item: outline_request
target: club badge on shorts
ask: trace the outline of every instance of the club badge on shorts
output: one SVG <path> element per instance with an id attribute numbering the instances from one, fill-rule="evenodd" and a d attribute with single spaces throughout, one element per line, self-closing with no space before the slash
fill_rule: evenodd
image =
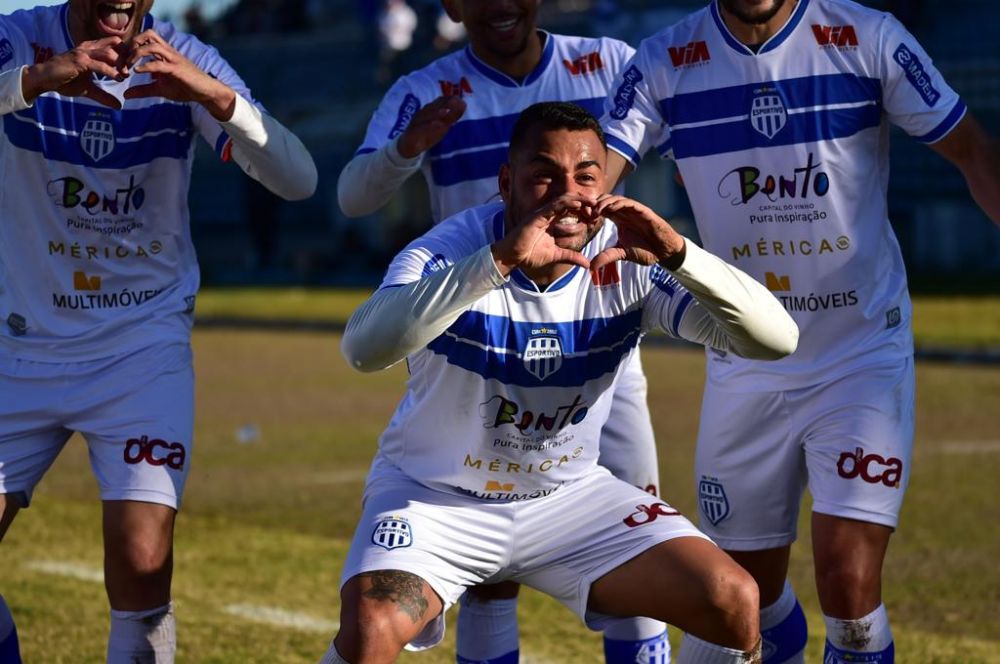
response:
<path id="1" fill-rule="evenodd" d="M 721 483 L 703 477 L 699 483 L 699 503 L 702 513 L 715 526 L 730 514 L 730 506 L 724 488 Z"/>
<path id="2" fill-rule="evenodd" d="M 395 516 L 383 517 L 376 525 L 372 535 L 372 543 L 389 550 L 411 546 L 413 538 L 411 528 L 406 519 Z"/>

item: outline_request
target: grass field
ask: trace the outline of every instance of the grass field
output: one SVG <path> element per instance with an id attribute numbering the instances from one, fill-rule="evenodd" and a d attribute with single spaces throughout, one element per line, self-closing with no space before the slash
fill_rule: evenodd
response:
<path id="1" fill-rule="evenodd" d="M 174 591 L 179 625 L 178 662 L 316 662 L 336 628 L 338 570 L 357 517 L 363 478 L 379 435 L 402 392 L 405 372 L 401 367 L 370 376 L 352 372 L 340 358 L 337 335 L 200 329 L 194 336 L 198 382 L 197 446 L 177 536 Z M 1000 577 L 995 570 L 1000 551 L 995 512 L 1000 474 L 1000 367 L 918 363 L 918 428 L 913 473 L 899 533 L 894 536 L 887 561 L 885 598 L 891 612 L 899 662 L 1000 663 Z M 16 614 L 25 662 L 32 663 L 102 662 L 108 618 L 100 571 L 102 563 L 97 494 L 82 442 L 74 438 L 40 486 L 32 507 L 19 515 L 0 550 L 0 587 Z M 703 355 L 693 351 L 650 347 L 644 352 L 654 419 L 660 443 L 661 483 L 668 499 L 687 514 L 695 513 L 691 469 L 703 371 Z M 526 591 L 520 606 L 524 663 L 602 662 L 599 635 L 586 631 L 567 610 L 537 593 Z M 1000 300 L 920 302 L 916 321 L 935 342 L 997 346 L 1000 335 Z M 341 320 L 361 295 L 307 294 L 208 294 L 199 301 L 200 314 L 300 316 L 317 301 L 324 317 Z M 807 521 L 803 520 L 791 570 L 813 630 L 807 661 L 820 662 L 822 623 L 812 585 Z M 427 653 L 403 656 L 401 662 L 453 663 L 453 632 L 443 645 Z M 965 320 L 987 324 L 969 333 Z"/>

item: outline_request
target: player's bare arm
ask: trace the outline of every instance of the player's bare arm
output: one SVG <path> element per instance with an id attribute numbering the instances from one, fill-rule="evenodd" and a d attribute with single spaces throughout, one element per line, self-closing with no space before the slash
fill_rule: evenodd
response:
<path id="1" fill-rule="evenodd" d="M 455 96 L 442 96 L 426 105 L 416 113 L 405 131 L 400 137 L 397 144 L 397 150 L 401 156 L 407 159 L 411 159 L 421 154 L 441 141 L 450 129 L 464 114 L 466 107 L 466 103 L 462 98 Z"/>
<path id="2" fill-rule="evenodd" d="M 387 601 L 397 604 L 398 610 L 404 613 L 416 624 L 425 618 L 429 604 L 423 595 L 423 587 L 425 583 L 421 578 L 411 573 L 397 570 L 379 570 L 373 572 L 363 573 L 358 576 L 370 580 L 371 586 L 361 594 L 367 598 L 378 601 Z"/>
<path id="3" fill-rule="evenodd" d="M 84 96 L 114 108 L 119 106 L 112 95 L 102 90 L 94 84 L 93 74 L 120 80 L 127 74 L 119 50 L 123 41 L 118 37 L 108 37 L 103 39 L 82 42 L 73 49 L 57 55 L 47 61 L 22 69 L 22 93 L 25 101 L 31 103 L 39 96 L 47 92 L 56 92 L 65 96 Z"/>
<path id="4" fill-rule="evenodd" d="M 129 44 L 125 64 L 137 73 L 150 73 L 153 79 L 152 83 L 130 87 L 125 94 L 125 98 L 161 97 L 175 101 L 200 103 L 215 118 L 221 122 L 226 122 L 232 118 L 236 102 L 236 93 L 228 86 L 203 71 L 178 51 L 154 30 L 148 30 L 136 36 Z"/>
<path id="5" fill-rule="evenodd" d="M 593 212 L 597 199 L 581 194 L 565 194 L 544 205 L 533 213 L 529 219 L 515 222 L 502 239 L 492 245 L 492 253 L 500 273 L 506 277 L 516 268 L 528 270 L 545 268 L 557 264 L 568 264 L 589 267 L 590 263 L 580 252 L 559 246 L 550 231 L 550 227 L 563 225 L 574 226 L 581 223 L 591 227 L 600 222 Z"/>
<path id="6" fill-rule="evenodd" d="M 1000 224 L 1000 141 L 988 133 L 971 115 L 967 114 L 955 128 L 939 141 L 931 145 L 933 149 L 952 163 L 961 171 L 966 180 L 973 198 L 984 212 L 995 222 Z"/>
<path id="7" fill-rule="evenodd" d="M 618 226 L 618 242 L 615 247 L 609 247 L 595 257 L 591 264 L 594 270 L 614 261 L 626 260 L 644 265 L 659 263 L 666 269 L 675 269 L 683 262 L 686 247 L 684 238 L 673 229 L 669 223 L 645 205 L 623 196 L 605 195 L 597 203 L 595 214 L 611 219 Z"/>

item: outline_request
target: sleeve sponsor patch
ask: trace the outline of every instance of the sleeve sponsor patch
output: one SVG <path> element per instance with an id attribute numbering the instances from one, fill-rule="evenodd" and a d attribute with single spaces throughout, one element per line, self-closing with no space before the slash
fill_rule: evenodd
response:
<path id="1" fill-rule="evenodd" d="M 634 64 L 627 69 L 623 75 L 623 81 L 617 90 L 613 99 L 613 107 L 610 112 L 611 117 L 618 120 L 624 119 L 633 105 L 637 91 L 636 86 L 643 78 L 642 74 Z"/>
<path id="2" fill-rule="evenodd" d="M 444 269 L 452 265 L 452 261 L 448 259 L 442 254 L 436 254 L 429 260 L 425 264 L 422 271 L 422 277 L 426 277 L 434 273 Z"/>
<path id="3" fill-rule="evenodd" d="M 902 69 L 907 79 L 928 106 L 934 107 L 941 95 L 932 85 L 931 79 L 917 55 L 905 45 L 901 43 L 893 54 L 893 59 Z"/>
<path id="4" fill-rule="evenodd" d="M 409 92 L 404 98 L 399 109 L 396 121 L 388 135 L 388 139 L 393 139 L 403 133 L 421 106 L 419 99 Z"/>
<path id="5" fill-rule="evenodd" d="M 0 68 L 4 67 L 14 58 L 14 50 L 11 43 L 8 39 L 4 38 L 0 40 Z"/>

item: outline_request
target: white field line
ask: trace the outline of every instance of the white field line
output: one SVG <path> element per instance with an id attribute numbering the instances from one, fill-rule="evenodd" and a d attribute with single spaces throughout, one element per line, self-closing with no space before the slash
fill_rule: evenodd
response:
<path id="1" fill-rule="evenodd" d="M 326 620 L 305 614 L 289 611 L 275 607 L 247 604 L 229 604 L 222 609 L 225 613 L 257 622 L 279 627 L 286 627 L 305 631 L 322 632 L 332 637 L 339 628 L 339 622 Z"/>
<path id="2" fill-rule="evenodd" d="M 931 448 L 917 448 L 922 452 L 932 454 L 961 455 L 988 453 L 1000 453 L 1000 440 L 970 440 L 968 441 L 943 441 L 935 445 Z"/>
<path id="3" fill-rule="evenodd" d="M 100 583 L 104 583 L 104 576 L 103 571 L 99 568 L 89 566 L 74 562 L 64 561 L 33 561 L 25 566 L 29 569 L 40 572 L 73 578 L 80 580 Z"/>

